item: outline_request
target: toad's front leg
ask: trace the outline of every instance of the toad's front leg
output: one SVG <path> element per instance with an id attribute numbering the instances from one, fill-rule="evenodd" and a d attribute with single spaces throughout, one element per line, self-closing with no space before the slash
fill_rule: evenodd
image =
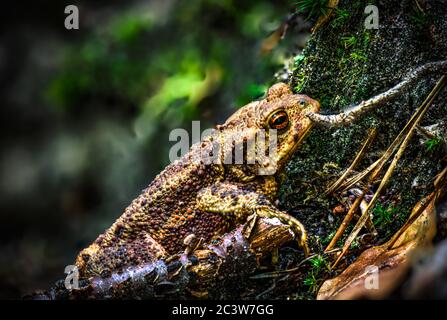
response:
<path id="1" fill-rule="evenodd" d="M 241 188 L 231 183 L 219 182 L 211 186 L 202 189 L 197 196 L 197 203 L 200 210 L 216 213 L 220 213 L 226 215 L 229 219 L 233 219 L 237 222 L 245 222 L 250 214 L 256 214 L 256 216 L 266 218 L 277 218 L 283 223 L 288 225 L 294 233 L 300 247 L 302 247 L 306 256 L 310 255 L 307 243 L 307 234 L 305 229 L 301 222 L 288 214 L 277 209 L 263 194 Z"/>

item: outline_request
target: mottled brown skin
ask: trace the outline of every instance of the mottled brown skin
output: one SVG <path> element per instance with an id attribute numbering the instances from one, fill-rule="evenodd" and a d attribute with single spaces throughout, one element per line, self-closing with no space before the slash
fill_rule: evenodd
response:
<path id="1" fill-rule="evenodd" d="M 248 104 L 237 111 L 222 125 L 217 126 L 214 133 L 191 147 L 189 153 L 165 168 L 142 193 L 126 208 L 124 213 L 114 224 L 78 255 L 76 262 L 82 277 L 105 276 L 126 266 L 137 265 L 177 253 L 185 249 L 184 239 L 191 235 L 206 241 L 223 234 L 239 223 L 244 222 L 250 214 L 255 214 L 260 217 L 278 218 L 282 222 L 288 224 L 297 237 L 299 243 L 307 252 L 306 231 L 299 221 L 279 210 L 272 204 L 277 194 L 277 177 L 295 149 L 301 142 L 312 125 L 311 121 L 304 115 L 308 112 L 319 112 L 319 102 L 306 96 L 292 94 L 288 86 L 282 83 L 278 83 L 270 88 L 265 99 Z M 202 161 L 190 161 L 194 159 L 204 159 L 200 155 L 207 154 L 212 155 L 213 143 L 222 146 L 216 156 L 221 160 L 235 149 L 244 145 L 262 129 L 278 128 L 277 123 L 271 122 L 284 120 L 284 111 L 288 119 L 287 126 L 277 130 L 277 152 L 275 160 L 278 168 L 274 175 L 260 175 L 258 170 L 271 168 L 272 161 L 249 162 L 250 155 L 243 153 L 243 164 L 223 164 L 224 162 L 209 163 Z M 230 139 L 235 143 L 223 143 Z"/>

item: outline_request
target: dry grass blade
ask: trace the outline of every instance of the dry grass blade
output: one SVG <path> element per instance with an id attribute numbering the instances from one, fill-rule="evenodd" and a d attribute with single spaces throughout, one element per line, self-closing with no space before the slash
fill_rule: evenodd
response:
<path id="1" fill-rule="evenodd" d="M 369 174 L 380 164 L 382 163 L 382 158 L 385 158 L 385 153 L 381 158 L 377 160 L 367 168 L 361 172 L 355 175 L 347 180 L 338 187 L 338 192 L 343 192 L 351 188 L 355 185 L 359 183 L 361 181 Z"/>
<path id="2" fill-rule="evenodd" d="M 330 194 L 336 192 L 344 182 L 347 176 L 356 166 L 361 160 L 364 154 L 376 136 L 377 134 L 377 128 L 372 128 L 369 133 L 368 136 L 361 149 L 357 154 L 354 160 L 351 164 L 349 168 L 343 173 L 337 181 L 330 186 L 326 192 L 326 194 Z M 341 224 L 336 233 L 327 247 L 326 246 L 325 252 L 327 252 L 333 248 L 338 240 L 343 234 L 353 217 L 358 208 L 359 208 L 365 194 L 365 189 L 361 194 L 355 201 L 349 210 Z"/>
<path id="3" fill-rule="evenodd" d="M 377 130 L 378 129 L 374 128 L 369 131 L 368 136 L 361 149 L 357 154 L 355 158 L 351 164 L 345 172 L 341 175 L 339 179 L 328 188 L 325 193 L 327 194 L 331 194 L 339 190 L 340 185 L 342 185 L 345 180 L 347 176 L 357 165 L 361 160 L 366 151 L 369 147 L 376 136 L 377 134 Z"/>

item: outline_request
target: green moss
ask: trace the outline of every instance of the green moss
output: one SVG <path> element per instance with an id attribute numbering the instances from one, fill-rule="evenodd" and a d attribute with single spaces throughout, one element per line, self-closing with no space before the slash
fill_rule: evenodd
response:
<path id="1" fill-rule="evenodd" d="M 371 33 L 369 31 L 365 31 L 363 34 L 363 44 L 365 48 L 369 46 L 371 39 Z"/>
<path id="2" fill-rule="evenodd" d="M 334 17 L 332 21 L 331 22 L 331 26 L 334 28 L 338 28 L 343 25 L 349 20 L 351 16 L 350 11 L 342 9 L 336 8 L 335 8 L 333 12 L 334 12 Z"/>
<path id="3" fill-rule="evenodd" d="M 310 293 L 315 294 L 317 293 L 321 282 L 321 280 L 317 278 L 315 274 L 312 272 L 310 272 L 304 280 L 303 283 L 305 286 L 309 287 L 308 289 Z"/>
<path id="4" fill-rule="evenodd" d="M 316 256 L 310 259 L 309 261 L 312 267 L 312 271 L 315 273 L 319 273 L 325 269 L 329 268 L 328 267 L 328 263 L 325 257 L 321 255 L 316 255 Z"/>
<path id="5" fill-rule="evenodd" d="M 368 60 L 368 58 L 364 55 L 363 54 L 361 51 L 356 51 L 358 52 L 353 52 L 350 54 L 350 58 L 353 60 L 367 62 Z"/>
<path id="6" fill-rule="evenodd" d="M 374 225 L 383 227 L 384 226 L 392 222 L 394 217 L 395 217 L 397 210 L 397 208 L 391 205 L 384 207 L 379 203 L 378 203 L 373 210 L 374 220 Z"/>
<path id="7" fill-rule="evenodd" d="M 295 56 L 294 61 L 294 68 L 296 68 L 303 64 L 307 63 L 306 62 L 307 57 L 306 56 L 301 54 L 302 55 L 299 55 Z"/>
<path id="8" fill-rule="evenodd" d="M 325 256 L 321 255 L 317 255 L 309 259 L 310 269 L 307 273 L 306 277 L 303 282 L 304 285 L 308 287 L 308 291 L 313 294 L 317 293 L 320 286 L 328 274 L 330 270 L 330 266 L 329 262 Z"/>
<path id="9" fill-rule="evenodd" d="M 345 49 L 349 48 L 356 45 L 357 43 L 357 38 L 354 36 L 346 36 L 341 38 L 341 42 Z"/>
<path id="10" fill-rule="evenodd" d="M 307 74 L 304 72 L 303 72 L 295 75 L 296 85 L 295 83 L 294 90 L 295 92 L 300 93 L 305 85 L 307 80 Z"/>
<path id="11" fill-rule="evenodd" d="M 429 20 L 429 15 L 420 10 L 417 6 L 414 6 L 413 10 L 410 15 L 409 18 L 411 22 L 417 29 L 421 30 L 425 28 L 426 27 Z"/>
<path id="12" fill-rule="evenodd" d="M 332 239 L 335 235 L 336 231 L 334 229 L 333 231 L 329 233 L 325 236 L 321 242 L 324 245 L 328 245 Z"/>
<path id="13" fill-rule="evenodd" d="M 320 96 L 318 100 L 319 100 L 321 108 L 324 109 L 329 109 L 330 107 L 331 99 L 328 95 L 322 94 L 324 95 Z"/>
<path id="14" fill-rule="evenodd" d="M 432 151 L 436 149 L 440 144 L 440 142 L 443 140 L 439 137 L 436 136 L 426 141 L 425 144 L 428 151 Z"/>

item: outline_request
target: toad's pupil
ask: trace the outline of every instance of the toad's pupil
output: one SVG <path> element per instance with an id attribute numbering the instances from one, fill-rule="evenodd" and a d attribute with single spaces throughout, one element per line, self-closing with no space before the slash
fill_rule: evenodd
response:
<path id="1" fill-rule="evenodd" d="M 286 127 L 288 123 L 288 117 L 286 113 L 284 112 L 279 112 L 271 117 L 271 127 L 274 129 L 281 129 Z"/>
<path id="2" fill-rule="evenodd" d="M 275 125 L 279 125 L 283 123 L 286 119 L 285 120 L 285 116 L 281 115 L 282 116 L 278 116 L 275 120 Z"/>

